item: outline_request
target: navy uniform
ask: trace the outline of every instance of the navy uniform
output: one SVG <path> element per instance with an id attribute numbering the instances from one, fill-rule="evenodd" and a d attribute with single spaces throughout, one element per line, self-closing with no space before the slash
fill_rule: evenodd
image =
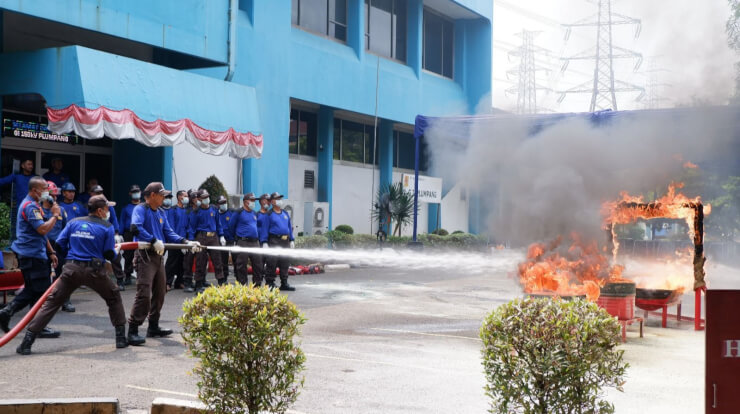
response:
<path id="1" fill-rule="evenodd" d="M 210 205 L 210 195 L 205 189 L 201 189 L 198 195 L 201 205 L 192 215 L 191 226 L 190 233 L 195 236 L 195 240 L 203 246 L 217 246 L 225 244 L 224 234 L 217 216 L 217 210 Z M 195 277 L 195 292 L 201 291 L 206 287 L 204 285 L 209 257 L 214 266 L 215 276 L 220 285 L 224 283 L 223 269 L 220 252 L 216 251 L 210 251 L 206 249 L 200 252 L 195 255 L 196 266 Z"/>
<path id="2" fill-rule="evenodd" d="M 138 205 L 133 209 L 131 228 L 135 241 L 149 242 L 153 247 L 147 250 L 136 250 L 134 260 L 137 275 L 136 288 L 136 295 L 129 319 L 128 341 L 143 343 L 145 339 L 138 335 L 138 328 L 147 318 L 149 322 L 147 332 L 147 337 L 163 337 L 172 334 L 173 330 L 161 328 L 159 324 L 160 312 L 163 305 L 166 292 L 166 278 L 164 264 L 164 243 L 187 243 L 186 239 L 173 231 L 166 217 L 166 213 L 160 207 L 166 196 L 171 193 L 166 190 L 161 182 L 151 182 L 144 190 L 146 202 Z"/>
<path id="3" fill-rule="evenodd" d="M 175 199 L 171 198 L 166 198 L 163 206 L 167 214 L 167 219 L 174 232 L 183 238 L 187 238 L 187 202 L 189 201 L 184 190 L 177 191 L 177 204 L 173 205 Z M 184 268 L 183 264 L 184 258 L 184 254 L 182 250 L 169 250 L 165 266 L 166 280 L 168 289 L 177 288 L 184 288 Z M 169 199 L 170 205 L 167 205 Z"/>
<path id="4" fill-rule="evenodd" d="M 279 248 L 294 248 L 294 240 L 291 220 L 288 213 L 282 209 L 282 195 L 276 192 L 270 195 L 273 209 L 266 217 L 261 230 L 260 241 L 266 244 L 262 247 Z M 280 270 L 280 279 L 281 281 L 280 290 L 285 291 L 293 291 L 296 289 L 288 284 L 288 275 L 290 263 L 288 256 L 280 256 L 272 255 L 267 258 L 267 265 L 266 282 L 268 286 L 275 287 L 276 271 L 278 266 Z"/>
<path id="5" fill-rule="evenodd" d="M 232 218 L 232 231 L 235 236 L 236 245 L 240 247 L 260 247 L 258 223 L 258 217 L 257 213 L 254 209 L 256 199 L 253 193 L 246 193 L 243 198 L 244 207 L 240 211 L 236 212 Z M 251 253 L 237 253 L 235 259 L 235 275 L 238 282 L 246 285 L 248 282 L 247 261 L 251 262 L 253 273 L 253 285 L 258 286 L 262 285 L 264 267 L 262 255 Z"/>
<path id="6" fill-rule="evenodd" d="M 118 256 L 111 262 L 111 266 L 119 287 L 119 290 L 125 291 L 125 278 L 123 268 L 121 264 L 121 253 L 119 252 Z M 115 240 L 118 244 L 124 240 L 119 235 L 119 224 L 116 213 L 114 208 L 109 208 L 110 214 L 108 220 L 113 226 L 115 233 Z M 90 189 L 90 196 L 99 195 L 103 195 L 104 191 L 103 187 L 99 185 L 96 185 Z"/>
<path id="7" fill-rule="evenodd" d="M 125 314 L 120 293 L 116 285 L 107 275 L 104 265 L 105 260 L 113 260 L 116 256 L 113 226 L 99 214 L 111 205 L 103 195 L 90 197 L 89 204 L 90 216 L 74 218 L 61 232 L 55 242 L 66 253 L 67 261 L 64 266 L 59 280 L 38 313 L 29 324 L 24 338 L 16 351 L 24 355 L 30 354 L 32 344 L 43 328 L 54 316 L 69 295 L 82 285 L 89 287 L 104 299 L 108 307 L 110 320 L 115 329 L 116 348 L 125 348 L 128 344 L 125 334 Z"/>
<path id="8" fill-rule="evenodd" d="M 40 177 L 33 177 L 28 184 L 28 195 L 21 201 L 16 219 L 16 237 L 11 246 L 11 250 L 18 256 L 18 263 L 24 279 L 24 289 L 4 308 L 0 312 L 0 327 L 4 332 L 9 332 L 9 323 L 11 316 L 26 306 L 35 304 L 51 285 L 50 259 L 54 265 L 57 261 L 56 254 L 46 236 L 51 229 L 61 217 L 61 209 L 57 204 L 51 208 L 52 216 L 46 217 L 38 201 L 48 196 L 48 184 Z M 59 337 L 59 332 L 44 328 L 40 333 L 40 337 Z"/>
<path id="9" fill-rule="evenodd" d="M 61 187 L 63 196 L 61 202 L 59 203 L 61 208 L 65 210 L 68 220 L 71 220 L 78 217 L 83 217 L 88 215 L 87 209 L 80 202 L 75 200 L 74 196 L 77 188 L 72 183 L 68 182 Z"/>
<path id="10" fill-rule="evenodd" d="M 232 222 L 235 212 L 228 209 L 228 205 L 226 197 L 220 195 L 217 201 L 218 211 L 218 217 L 223 233 L 226 244 L 226 246 L 233 246 L 235 241 L 234 235 L 232 229 Z M 223 269 L 223 276 L 224 274 L 223 283 L 227 281 L 229 274 L 229 267 L 230 251 L 221 251 L 221 261 Z M 236 263 L 235 258 L 233 258 L 234 274 L 236 277 L 236 268 L 235 270 Z"/>
<path id="11" fill-rule="evenodd" d="M 116 230 L 117 232 L 122 238 L 124 242 L 129 242 L 133 241 L 133 235 L 130 230 L 131 221 L 131 217 L 134 207 L 140 203 L 141 195 L 141 190 L 139 186 L 135 184 L 129 188 L 129 195 L 131 199 L 131 203 L 127 204 L 121 211 L 121 217 L 119 222 L 119 226 Z M 133 272 L 133 264 L 134 250 L 127 250 L 122 253 L 124 264 L 123 270 L 124 274 L 124 285 L 130 285 Z"/>
<path id="12" fill-rule="evenodd" d="M 200 201 L 198 198 L 198 192 L 192 188 L 188 193 L 189 204 L 184 202 L 187 215 L 186 224 L 186 230 L 187 238 L 191 240 L 195 240 L 195 236 L 193 233 L 192 223 L 196 214 L 200 207 Z M 193 280 L 193 271 L 195 259 L 195 254 L 191 251 L 186 251 L 183 258 L 183 277 L 185 286 L 184 291 L 188 293 L 193 293 L 195 290 Z"/>
<path id="13" fill-rule="evenodd" d="M 54 280 L 60 277 L 64 263 L 64 251 L 60 249 L 56 242 L 56 240 L 69 220 L 65 209 L 60 208 L 61 219 L 57 220 L 54 226 L 46 235 L 52 247 L 57 253 L 57 265 L 53 268 L 54 272 Z M 60 194 L 60 193 L 55 183 L 51 181 L 47 181 L 50 192 L 49 196 L 44 199 L 41 204 L 46 217 L 52 216 L 51 209 Z M 66 312 L 75 312 L 75 309 L 68 297 L 61 309 Z"/>

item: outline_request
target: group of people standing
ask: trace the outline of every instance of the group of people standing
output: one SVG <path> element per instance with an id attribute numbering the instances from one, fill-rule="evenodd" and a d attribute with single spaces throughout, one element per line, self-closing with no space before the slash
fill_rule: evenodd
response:
<path id="1" fill-rule="evenodd" d="M 226 197 L 220 195 L 213 206 L 207 189 L 185 191 L 181 190 L 165 202 L 163 208 L 175 232 L 198 242 L 207 249 L 198 253 L 174 251 L 169 251 L 166 266 L 168 289 L 183 289 L 187 292 L 200 292 L 208 286 L 205 278 L 209 257 L 213 267 L 218 285 L 227 283 L 230 251 L 208 250 L 206 246 L 222 246 L 291 248 L 295 247 L 290 215 L 282 209 L 283 195 L 278 193 L 266 194 L 256 197 L 254 193 L 248 193 L 243 196 L 241 209 L 230 211 Z M 266 255 L 254 253 L 236 253 L 231 256 L 236 281 L 247 285 L 249 264 L 252 270 L 252 283 L 258 287 L 264 282 L 268 287 L 288 291 L 296 290 L 288 282 L 289 257 L 280 255 Z M 280 285 L 275 285 L 279 269 Z"/>

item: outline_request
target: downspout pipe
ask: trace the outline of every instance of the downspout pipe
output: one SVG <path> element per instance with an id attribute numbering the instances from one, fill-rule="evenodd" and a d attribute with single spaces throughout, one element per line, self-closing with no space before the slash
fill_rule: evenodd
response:
<path id="1" fill-rule="evenodd" d="M 231 81 L 234 74 L 236 62 L 236 41 L 237 35 L 236 31 L 238 11 L 238 0 L 229 0 L 228 32 L 227 49 L 227 63 L 228 69 L 224 81 Z"/>

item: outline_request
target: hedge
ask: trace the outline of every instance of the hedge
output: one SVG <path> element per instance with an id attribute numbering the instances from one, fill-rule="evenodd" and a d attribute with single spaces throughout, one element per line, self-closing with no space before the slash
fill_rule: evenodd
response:
<path id="1" fill-rule="evenodd" d="M 334 249 L 359 248 L 374 248 L 378 247 L 378 242 L 376 237 L 368 234 L 348 234 L 336 230 L 328 232 L 324 235 L 305 236 L 296 238 L 296 248 L 325 248 L 331 245 Z M 467 250 L 485 250 L 488 246 L 488 241 L 486 237 L 467 233 L 455 233 L 450 235 L 422 234 L 417 236 L 417 240 L 423 244 L 426 248 L 463 248 Z M 387 241 L 382 245 L 390 247 L 404 247 L 413 239 L 409 236 L 388 236 Z"/>

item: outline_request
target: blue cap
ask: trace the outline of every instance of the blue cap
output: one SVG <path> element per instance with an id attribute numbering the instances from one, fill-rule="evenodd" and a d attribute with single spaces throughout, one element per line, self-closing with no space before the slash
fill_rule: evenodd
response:
<path id="1" fill-rule="evenodd" d="M 64 183 L 61 188 L 63 192 L 64 191 L 76 191 L 76 187 L 70 182 L 66 182 L 68 183 Z"/>

